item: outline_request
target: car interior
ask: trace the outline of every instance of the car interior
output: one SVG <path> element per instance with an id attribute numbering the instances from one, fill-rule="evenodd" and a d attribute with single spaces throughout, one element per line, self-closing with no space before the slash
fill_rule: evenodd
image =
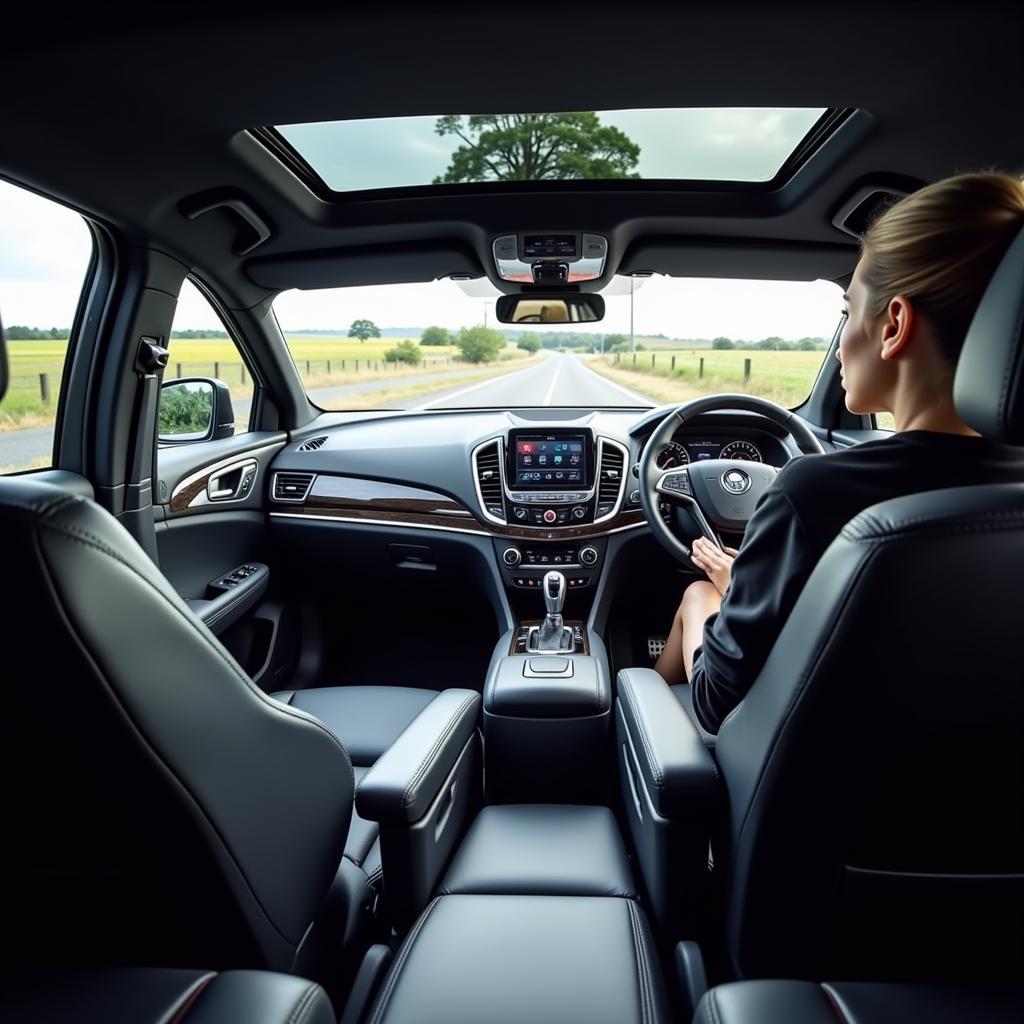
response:
<path id="1" fill-rule="evenodd" d="M 0 475 L 3 602 L 6 959 L 0 1001 L 4 1020 L 292 1024 L 778 1022 L 1021 1021 L 1024 1009 L 1024 715 L 1018 613 L 1024 566 L 1024 492 L 1020 485 L 957 486 L 882 503 L 850 521 L 817 566 L 749 694 L 712 737 L 694 720 L 687 685 L 671 687 L 652 669 L 655 638 L 698 570 L 688 558 L 695 537 L 738 547 L 758 501 L 784 464 L 889 436 L 876 419 L 847 412 L 832 335 L 807 400 L 793 409 L 751 394 L 713 393 L 679 404 L 522 405 L 324 410 L 310 396 L 273 309 L 282 292 L 445 281 L 492 289 L 503 321 L 570 329 L 601 320 L 612 281 L 668 276 L 849 283 L 866 225 L 890 202 L 962 169 L 1024 170 L 1021 11 L 985 1 L 965 7 L 565 4 L 528 12 L 464 5 L 315 6 L 231 4 L 21 13 L 11 17 L 0 118 L 0 179 L 81 214 L 92 251 L 68 346 L 48 465 Z M 817 112 L 786 158 L 760 180 L 634 177 L 343 185 L 303 145 L 313 125 L 500 111 L 620 111 L 727 107 L 805 108 Z M 956 407 L 983 437 L 1024 446 L 1024 229 L 984 293 L 956 371 Z M 176 373 L 167 349 L 179 296 L 192 285 L 211 303 L 238 349 L 253 394 L 244 420 L 224 379 Z M 190 436 L 160 434 L 161 393 L 184 384 L 208 398 L 208 424 Z M 538 471 L 551 452 L 566 472 Z"/>

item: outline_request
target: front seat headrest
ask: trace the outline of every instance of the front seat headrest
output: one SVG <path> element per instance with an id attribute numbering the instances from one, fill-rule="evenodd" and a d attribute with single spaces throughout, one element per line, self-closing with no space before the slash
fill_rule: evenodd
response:
<path id="1" fill-rule="evenodd" d="M 957 367 L 954 384 L 954 401 L 961 418 L 970 426 L 988 438 L 1013 444 L 1024 444 L 1024 229 L 1022 229 L 1005 254 L 982 297 L 967 334 Z"/>

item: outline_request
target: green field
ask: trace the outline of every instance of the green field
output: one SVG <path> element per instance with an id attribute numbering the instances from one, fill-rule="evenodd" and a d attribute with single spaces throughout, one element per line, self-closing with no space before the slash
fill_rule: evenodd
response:
<path id="1" fill-rule="evenodd" d="M 823 351 L 789 352 L 697 349 L 647 351 L 597 357 L 587 363 L 595 370 L 662 401 L 682 401 L 704 394 L 727 392 L 740 392 L 767 398 L 787 407 L 798 405 L 807 397 L 826 355 Z M 744 381 L 745 360 L 750 360 L 750 378 Z"/>
<path id="2" fill-rule="evenodd" d="M 405 338 L 372 339 L 363 343 L 345 336 L 286 336 L 300 376 L 309 388 L 378 378 L 405 377 L 411 374 L 459 368 L 458 350 L 454 345 L 422 348 L 423 360 L 418 366 L 386 364 L 384 354 Z M 8 341 L 11 387 L 0 408 L 0 430 L 44 426 L 52 423 L 57 404 L 67 342 L 63 341 Z M 230 384 L 233 397 L 243 397 L 251 391 L 251 383 L 232 341 L 228 339 L 172 339 L 169 346 L 170 356 L 166 379 L 181 376 L 216 376 Z M 526 354 L 510 348 L 502 357 Z M 44 387 L 48 394 L 48 402 L 43 399 Z"/>

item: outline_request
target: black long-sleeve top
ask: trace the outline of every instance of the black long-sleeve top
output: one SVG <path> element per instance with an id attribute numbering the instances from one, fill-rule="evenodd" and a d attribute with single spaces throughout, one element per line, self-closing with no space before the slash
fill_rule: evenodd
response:
<path id="1" fill-rule="evenodd" d="M 695 653 L 691 681 L 694 710 L 703 728 L 715 734 L 727 714 L 740 702 L 760 672 L 809 575 L 828 546 L 850 519 L 871 505 L 895 497 L 949 487 L 1024 481 L 1024 450 L 996 444 L 979 437 L 914 430 L 828 454 L 798 458 L 788 463 L 758 502 L 732 567 L 732 577 L 719 612 L 706 621 L 702 645 Z"/>

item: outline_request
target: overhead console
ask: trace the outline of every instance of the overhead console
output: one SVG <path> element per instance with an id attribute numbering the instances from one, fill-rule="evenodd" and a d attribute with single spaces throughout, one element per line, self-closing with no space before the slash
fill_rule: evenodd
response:
<path id="1" fill-rule="evenodd" d="M 492 249 L 498 276 L 502 280 L 524 284 L 553 285 L 573 284 L 599 279 L 605 271 L 608 252 L 607 239 L 602 235 L 573 232 L 541 232 L 503 235 L 493 240 Z"/>

